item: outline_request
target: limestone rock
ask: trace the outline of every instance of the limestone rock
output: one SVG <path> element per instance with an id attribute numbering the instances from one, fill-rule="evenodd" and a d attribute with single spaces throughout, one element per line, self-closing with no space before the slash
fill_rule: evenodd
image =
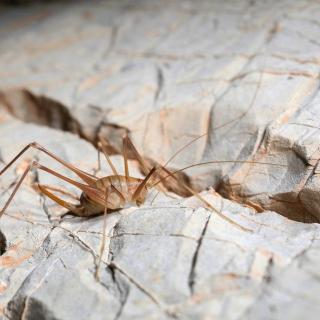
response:
<path id="1" fill-rule="evenodd" d="M 0 222 L 0 302 L 0 318 L 9 319 L 257 319 L 282 319 L 285 313 L 288 319 L 317 319 L 319 311 L 318 257 L 319 253 L 319 179 L 319 34 L 320 6 L 316 1 L 166 1 L 106 1 L 30 2 L 24 6 L 0 6 L 0 169 L 29 142 L 36 141 L 83 170 L 102 176 L 111 172 L 105 164 L 98 170 L 96 145 L 101 136 L 109 143 L 108 150 L 118 170 L 122 171 L 122 135 L 128 133 L 150 168 L 156 163 L 165 164 L 181 147 L 186 146 L 169 164 L 170 168 L 177 169 L 203 162 L 218 162 L 188 169 L 177 180 L 187 182 L 212 204 L 216 210 L 252 232 L 245 232 L 208 209 L 195 197 L 182 198 L 173 194 L 161 194 L 152 204 L 152 195 L 141 208 L 129 208 L 107 215 L 107 235 L 99 282 L 93 277 L 102 236 L 102 216 L 88 219 L 67 216 L 59 218 L 66 211 L 42 196 L 32 186 L 36 183 L 54 184 L 80 196 L 79 190 L 41 171 L 34 171 L 27 178 Z M 76 178 L 74 174 L 40 152 L 31 150 L 0 177 L 0 205 L 3 206 L 18 178 L 34 159 L 70 178 Z M 167 188 L 179 195 L 188 195 L 179 183 L 175 185 L 168 181 Z M 130 161 L 132 175 L 142 177 L 148 170 L 139 171 L 136 161 Z M 191 141 L 204 133 L 208 134 L 189 145 Z"/>

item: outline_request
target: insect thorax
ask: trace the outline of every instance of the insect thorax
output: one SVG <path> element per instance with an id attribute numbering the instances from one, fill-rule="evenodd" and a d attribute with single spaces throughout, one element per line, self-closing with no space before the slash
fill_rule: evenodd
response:
<path id="1" fill-rule="evenodd" d="M 99 190 L 101 197 L 107 196 L 107 208 L 113 210 L 120 209 L 132 205 L 136 205 L 136 202 L 132 200 L 133 195 L 143 180 L 138 178 L 130 177 L 129 176 L 128 181 L 125 176 L 116 176 L 115 175 L 106 177 L 97 180 L 93 187 Z M 86 210 L 92 214 L 97 214 L 103 212 L 105 207 L 103 199 L 94 199 L 87 194 L 83 193 L 81 197 L 81 204 Z M 141 191 L 139 198 L 137 202 L 140 204 L 144 202 L 148 190 L 144 187 Z"/>

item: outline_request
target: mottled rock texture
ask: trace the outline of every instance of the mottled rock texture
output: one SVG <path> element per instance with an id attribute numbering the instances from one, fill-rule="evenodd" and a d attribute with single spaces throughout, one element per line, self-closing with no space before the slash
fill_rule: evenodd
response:
<path id="1" fill-rule="evenodd" d="M 122 169 L 121 145 L 123 133 L 128 133 L 150 167 L 156 163 L 164 164 L 176 151 L 201 134 L 208 133 L 184 149 L 169 165 L 172 170 L 207 161 L 223 162 L 189 168 L 182 177 L 220 212 L 252 231 L 244 232 L 209 210 L 195 197 L 183 198 L 174 194 L 161 194 L 153 204 L 151 198 L 140 208 L 132 207 L 107 215 L 107 236 L 99 282 L 93 278 L 102 235 L 102 216 L 89 219 L 68 216 L 58 217 L 66 211 L 43 196 L 32 186 L 38 182 L 62 186 L 79 196 L 79 191 L 43 172 L 32 171 L 0 221 L 0 294 L 0 319 L 288 319 L 319 319 L 320 265 L 320 182 L 319 178 L 320 112 L 320 5 L 318 1 L 217 1 L 101 1 L 29 2 L 20 6 L 0 6 L 0 169 L 29 142 L 36 141 L 83 170 L 102 176 L 112 173 L 105 164 L 98 170 L 96 145 L 101 136 L 110 143 L 108 149 L 117 168 Z M 31 150 L 0 177 L 0 203 L 2 207 L 23 171 L 33 159 L 74 179 L 72 173 L 40 152 Z M 143 176 L 136 161 L 130 161 L 132 175 Z M 187 195 L 183 187 L 170 185 L 175 193 Z"/>

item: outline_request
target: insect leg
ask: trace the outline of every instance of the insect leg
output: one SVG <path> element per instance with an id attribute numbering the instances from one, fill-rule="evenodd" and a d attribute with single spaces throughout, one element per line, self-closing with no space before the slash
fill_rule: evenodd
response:
<path id="1" fill-rule="evenodd" d="M 135 157 L 143 169 L 147 172 L 150 170 L 147 164 L 143 159 L 135 147 L 130 138 L 126 135 L 125 137 L 124 135 L 123 141 L 127 148 L 130 147 L 132 150 L 135 156 Z"/>
<path id="2" fill-rule="evenodd" d="M 128 158 L 128 141 L 127 136 L 124 136 L 123 139 L 123 151 L 124 163 L 125 177 L 128 184 L 129 179 L 129 175 Z"/>
<path id="3" fill-rule="evenodd" d="M 108 209 L 107 206 L 108 193 L 106 189 L 105 198 L 104 214 L 103 219 L 103 224 L 102 239 L 100 245 L 100 250 L 97 265 L 96 263 L 95 278 L 98 282 L 99 278 L 99 275 L 100 267 L 105 247 L 106 233 L 106 221 Z"/>
<path id="4" fill-rule="evenodd" d="M 76 181 L 67 177 L 64 176 L 55 171 L 36 162 L 33 162 L 33 166 L 41 170 L 51 174 L 75 186 L 84 192 L 94 200 L 99 203 L 105 204 L 104 194 L 102 192 L 95 188 Z"/>
<path id="5" fill-rule="evenodd" d="M 139 163 L 142 168 L 145 172 L 150 172 L 151 169 L 141 156 L 135 147 L 133 143 L 130 138 L 127 135 L 123 138 L 126 144 L 127 148 L 130 147 L 130 148 L 133 152 L 136 159 Z M 166 189 L 160 185 L 158 185 L 158 189 L 165 193 Z M 161 175 L 159 175 L 158 169 L 153 176 L 153 177 L 158 176 L 156 177 L 161 178 Z"/>
<path id="6" fill-rule="evenodd" d="M 242 226 L 237 223 L 228 217 L 224 215 L 221 211 L 218 210 L 213 206 L 197 192 L 188 186 L 189 185 L 184 184 L 183 186 L 191 193 L 203 203 L 210 209 L 213 211 L 220 217 L 226 221 L 234 225 L 243 231 L 250 232 L 252 232 L 252 230 Z M 160 167 L 163 171 L 167 173 L 167 175 L 172 177 L 173 178 L 178 182 L 179 182 L 178 180 L 175 176 L 174 173 L 172 173 L 167 169 L 163 167 Z M 180 182 L 180 183 L 184 183 L 182 182 Z"/>
<path id="7" fill-rule="evenodd" d="M 30 170 L 32 169 L 33 165 L 34 164 L 30 164 L 26 169 L 22 175 L 20 179 L 16 185 L 13 192 L 12 193 L 2 209 L 1 208 L 0 214 L 0 218 L 4 213 L 7 208 L 11 202 L 19 188 Z"/>
<path id="8" fill-rule="evenodd" d="M 37 168 L 41 170 L 45 171 L 71 184 L 77 187 L 84 192 L 94 200 L 98 202 L 99 203 L 105 203 L 104 195 L 98 190 L 94 188 L 71 179 L 64 176 L 58 173 L 53 170 L 46 167 L 34 161 L 28 167 L 24 172 L 21 177 L 19 181 L 15 187 L 13 191 L 2 210 L 0 212 L 0 217 L 1 217 L 9 205 L 18 190 L 25 178 L 29 171 L 33 168 Z"/>
<path id="9" fill-rule="evenodd" d="M 44 187 L 48 190 L 54 191 L 64 195 L 66 195 L 71 198 L 75 200 L 78 200 L 78 196 L 77 196 L 71 192 L 68 191 L 60 187 L 50 185 L 42 184 L 43 188 Z"/>
<path id="10" fill-rule="evenodd" d="M 97 154 L 97 166 L 94 172 L 95 172 L 95 174 L 101 170 L 101 161 L 100 150 L 99 145 L 98 143 Z"/>
<path id="11" fill-rule="evenodd" d="M 45 153 L 46 154 L 50 157 L 57 161 L 72 171 L 82 179 L 82 180 L 90 185 L 92 185 L 96 182 L 97 178 L 92 175 L 81 170 L 70 164 L 59 157 L 55 155 L 39 144 L 35 142 L 32 142 L 25 147 L 0 171 L 0 176 L 19 158 L 30 148 L 34 148 Z"/>
<path id="12" fill-rule="evenodd" d="M 147 183 L 155 172 L 156 172 L 157 168 L 155 167 L 153 167 L 149 173 L 145 178 L 140 184 L 133 194 L 132 199 L 134 201 L 138 198 L 141 192 L 146 185 Z"/>
<path id="13" fill-rule="evenodd" d="M 98 141 L 98 146 L 102 151 L 112 171 L 114 175 L 119 176 L 119 175 L 110 158 L 107 152 L 106 144 L 101 138 L 99 142 Z"/>
<path id="14" fill-rule="evenodd" d="M 52 193 L 47 189 L 51 188 L 45 185 L 38 184 L 37 186 L 41 192 L 42 193 L 51 199 L 55 202 L 67 209 L 73 213 L 78 216 L 81 216 L 83 212 L 83 208 L 75 205 L 64 200 L 58 197 Z"/>
<path id="15" fill-rule="evenodd" d="M 119 186 L 121 186 L 121 181 L 119 175 L 110 158 L 108 154 L 105 141 L 101 140 L 103 139 L 101 137 L 99 143 L 98 141 L 98 146 L 102 151 L 103 152 L 106 159 L 114 175 L 118 177 Z M 111 186 L 118 195 L 125 201 L 123 196 L 121 192 L 112 185 Z"/>

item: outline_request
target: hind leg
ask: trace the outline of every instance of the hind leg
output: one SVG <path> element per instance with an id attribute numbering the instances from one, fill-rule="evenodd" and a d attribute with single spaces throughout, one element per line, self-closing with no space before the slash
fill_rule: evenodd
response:
<path id="1" fill-rule="evenodd" d="M 29 144 L 25 147 L 0 171 L 0 176 L 18 159 L 30 148 L 34 148 L 38 150 L 43 152 L 67 168 L 72 171 L 77 175 L 85 182 L 89 185 L 93 185 L 96 182 L 97 178 L 92 175 L 81 170 L 77 168 L 71 164 L 65 161 L 48 150 L 42 146 L 35 142 Z"/>
<path id="2" fill-rule="evenodd" d="M 75 205 L 60 198 L 48 190 L 52 190 L 60 192 L 62 190 L 55 187 L 50 187 L 52 186 L 37 184 L 39 185 L 37 185 L 41 193 L 48 197 L 55 202 L 63 207 L 67 209 L 75 215 L 80 216 L 83 214 L 83 208 L 80 206 Z M 60 193 L 71 195 L 70 194 L 69 192 L 67 193 L 63 191 L 63 192 Z"/>
<path id="3" fill-rule="evenodd" d="M 14 197 L 24 180 L 27 175 L 31 169 L 36 168 L 42 170 L 59 178 L 75 186 L 90 196 L 94 200 L 99 203 L 105 203 L 104 196 L 101 191 L 89 186 L 78 182 L 72 179 L 66 177 L 53 170 L 42 165 L 34 161 L 28 167 L 24 172 L 15 187 L 12 193 L 9 198 L 0 212 L 0 217 L 2 216 Z M 81 211 L 71 206 L 66 202 L 56 196 L 49 191 L 47 187 L 43 186 L 39 187 L 40 191 L 42 192 L 53 200 L 72 211 L 77 215 L 81 215 Z M 73 208 L 71 209 L 68 208 Z"/>

